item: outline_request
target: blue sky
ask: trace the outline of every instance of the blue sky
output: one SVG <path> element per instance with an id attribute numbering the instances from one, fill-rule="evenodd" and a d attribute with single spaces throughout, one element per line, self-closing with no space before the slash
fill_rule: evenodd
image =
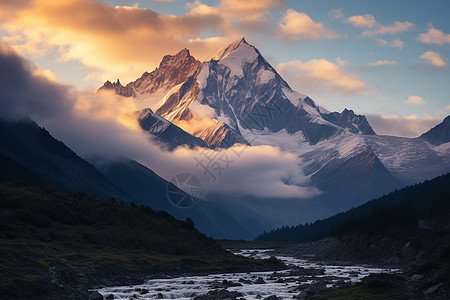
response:
<path id="1" fill-rule="evenodd" d="M 101 1 L 82 0 L 54 1 L 36 0 L 32 1 L 6 1 L 0 5 L 0 41 L 12 47 L 40 68 L 43 74 L 82 90 L 94 90 L 106 79 L 114 80 L 120 77 L 122 84 L 135 79 L 145 71 L 154 70 L 164 54 L 174 54 L 186 46 L 196 58 L 203 59 L 231 41 L 242 36 L 257 47 L 293 88 L 307 95 L 329 110 L 340 111 L 347 108 L 366 115 L 377 133 L 407 136 L 416 136 L 439 122 L 450 113 L 450 23 L 449 19 L 450 1 L 439 0 L 429 1 L 361 1 L 301 0 L 297 1 L 263 0 L 172 1 L 168 2 L 115 0 Z"/>

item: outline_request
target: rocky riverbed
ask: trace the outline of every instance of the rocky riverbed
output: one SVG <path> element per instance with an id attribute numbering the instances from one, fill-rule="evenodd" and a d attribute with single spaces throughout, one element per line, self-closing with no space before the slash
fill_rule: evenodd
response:
<path id="1" fill-rule="evenodd" d="M 344 285 L 350 282 L 357 282 L 372 273 L 391 272 L 396 272 L 396 269 L 385 269 L 366 266 L 322 264 L 288 256 L 280 255 L 276 257 L 290 266 L 288 270 L 273 272 L 259 272 L 224 274 L 218 274 L 206 276 L 185 276 L 170 278 L 152 279 L 140 285 L 119 286 L 102 288 L 91 292 L 92 297 L 101 295 L 105 299 L 195 299 L 199 300 L 220 299 L 265 299 L 270 297 L 271 300 L 287 298 L 303 299 L 307 296 L 317 293 L 327 287 Z M 257 258 L 266 258 L 270 257 L 272 250 L 241 250 L 238 254 L 245 256 Z"/>

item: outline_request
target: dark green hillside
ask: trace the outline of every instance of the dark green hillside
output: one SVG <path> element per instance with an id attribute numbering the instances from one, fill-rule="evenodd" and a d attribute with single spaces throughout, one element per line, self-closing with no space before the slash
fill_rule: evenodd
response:
<path id="1" fill-rule="evenodd" d="M 399 229 L 413 231 L 419 227 L 419 220 L 422 226 L 437 228 L 448 226 L 450 218 L 450 173 L 422 183 L 405 188 L 352 209 L 348 211 L 323 220 L 291 227 L 283 227 L 261 235 L 256 239 L 260 241 L 278 241 L 299 243 L 314 241 L 329 236 L 340 236 L 359 233 L 373 235 L 382 234 Z"/>
<path id="2" fill-rule="evenodd" d="M 186 222 L 177 220 L 165 212 L 156 212 L 146 206 L 126 206 L 113 200 L 100 200 L 82 192 L 71 192 L 45 187 L 31 187 L 19 184 L 1 184 L 0 189 L 0 294 L 3 299 L 34 298 L 49 297 L 55 299 L 69 297 L 67 293 L 74 293 L 82 298 L 87 289 L 96 285 L 125 284 L 142 280 L 147 276 L 153 276 L 165 274 L 260 270 L 267 269 L 276 269 L 280 266 L 273 262 L 252 260 L 234 256 L 220 247 L 216 242 L 196 230 L 190 218 Z"/>
<path id="3" fill-rule="evenodd" d="M 307 255 L 318 260 L 326 260 L 401 266 L 404 272 L 395 276 L 391 274 L 383 274 L 371 276 L 356 285 L 330 289 L 308 299 L 449 299 L 450 295 L 450 173 L 426 182 L 405 188 L 330 218 L 313 223 L 292 227 L 286 227 L 261 235 L 258 240 L 268 240 L 298 242 L 311 242 L 287 247 L 290 254 L 299 256 Z"/>

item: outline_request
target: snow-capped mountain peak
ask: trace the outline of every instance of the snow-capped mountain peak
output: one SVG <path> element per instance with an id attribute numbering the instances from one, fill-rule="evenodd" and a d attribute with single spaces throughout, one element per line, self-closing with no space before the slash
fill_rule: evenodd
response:
<path id="1" fill-rule="evenodd" d="M 107 88 L 113 88 L 119 93 L 124 89 L 131 89 L 134 95 L 146 95 L 152 97 L 162 91 L 159 103 L 152 107 L 155 113 L 180 126 L 188 132 L 200 138 L 206 139 L 209 147 L 224 147 L 223 139 L 227 138 L 227 145 L 247 142 L 241 134 L 243 130 L 271 132 L 275 133 L 284 130 L 289 134 L 296 134 L 300 132 L 307 141 L 312 144 L 335 136 L 346 131 L 359 134 L 375 134 L 364 117 L 351 114 L 330 113 L 316 105 L 312 99 L 291 89 L 288 84 L 253 45 L 251 45 L 242 37 L 221 49 L 208 60 L 202 63 L 192 57 L 187 49 L 181 50 L 178 54 L 165 56 L 157 69 L 150 73 L 144 73 L 142 77 L 124 87 L 120 84 L 109 84 Z M 202 119 L 204 124 L 210 124 L 202 131 L 190 129 L 199 127 L 187 123 Z M 194 107 L 206 106 L 209 112 L 207 116 L 198 113 Z"/>
<path id="2" fill-rule="evenodd" d="M 206 59 L 206 61 L 213 60 L 220 60 L 224 58 L 229 54 L 235 51 L 240 47 L 246 48 L 248 51 L 248 47 L 252 47 L 246 41 L 244 37 L 239 38 L 241 39 L 236 40 L 227 46 L 226 46 L 222 48 L 213 55 Z"/>

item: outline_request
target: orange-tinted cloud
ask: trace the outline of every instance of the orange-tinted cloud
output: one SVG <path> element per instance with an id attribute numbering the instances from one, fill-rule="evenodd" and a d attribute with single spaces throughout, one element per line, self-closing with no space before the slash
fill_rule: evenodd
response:
<path id="1" fill-rule="evenodd" d="M 393 25 L 389 26 L 382 25 L 378 24 L 374 30 L 367 30 L 362 33 L 361 36 L 372 36 L 388 34 L 395 34 L 411 30 L 414 26 L 414 24 L 410 22 L 406 21 L 404 22 L 400 22 L 396 21 Z"/>
<path id="2" fill-rule="evenodd" d="M 222 0 L 215 6 L 210 6 L 197 0 L 193 3 L 188 3 L 187 6 L 190 9 L 191 13 L 195 13 L 200 15 L 209 14 L 216 15 L 221 17 L 228 22 L 229 27 L 233 30 L 237 29 L 240 33 L 260 31 L 261 32 L 267 32 L 270 21 L 264 16 L 268 15 L 272 10 L 285 6 L 285 0 L 250 0 L 246 1 L 236 0 Z"/>
<path id="3" fill-rule="evenodd" d="M 15 44 L 15 48 L 23 52 L 30 52 L 36 55 L 36 49 L 46 51 L 50 49 L 57 50 L 61 61 L 78 60 L 89 67 L 102 71 L 102 79 L 109 78 L 113 76 L 128 79 L 133 79 L 144 71 L 153 69 L 159 62 L 163 55 L 177 52 L 184 47 L 190 48 L 193 55 L 201 59 L 232 40 L 228 36 L 232 33 L 232 29 L 227 21 L 217 13 L 201 14 L 191 11 L 182 16 L 162 15 L 151 10 L 134 7 L 112 7 L 105 3 L 82 0 L 52 1 L 42 0 L 36 0 L 31 3 L 13 6 L 5 2 L 0 2 L 0 10 L 6 9 L 9 13 L 9 18 L 4 17 L 1 28 L 12 35 L 19 35 L 23 41 Z M 198 39 L 205 28 L 217 34 L 217 37 Z"/>
<path id="4" fill-rule="evenodd" d="M 368 14 L 366 14 L 364 15 L 352 16 L 348 18 L 347 18 L 346 22 L 350 23 L 351 24 L 355 27 L 366 27 L 371 28 L 378 24 L 377 23 L 375 19 L 372 15 Z"/>
<path id="5" fill-rule="evenodd" d="M 150 9 L 145 9 L 134 6 L 118 6 L 114 7 L 102 2 L 90 0 L 74 0 L 56 1 L 42 0 L 28 1 L 24 0 L 18 1 L 0 1 L 0 28 L 10 35 L 1 39 L 8 39 L 10 44 L 18 51 L 34 56 L 43 55 L 51 51 L 56 52 L 60 61 L 76 60 L 88 67 L 91 72 L 89 78 L 95 77 L 101 80 L 120 77 L 125 81 L 134 79 L 146 71 L 151 71 L 157 66 L 164 55 L 177 53 L 182 48 L 189 48 L 193 56 L 201 60 L 205 58 L 238 37 L 248 32 L 257 30 L 265 31 L 269 20 L 264 17 L 273 10 L 284 5 L 284 0 L 252 0 L 243 2 L 236 0 L 222 0 L 215 6 L 209 6 L 198 1 L 186 5 L 187 13 L 180 16 L 160 14 Z"/>
<path id="6" fill-rule="evenodd" d="M 447 66 L 447 64 L 442 58 L 439 53 L 432 51 L 426 51 L 426 52 L 422 54 L 419 58 L 420 58 L 430 65 L 437 68 L 443 68 Z"/>
<path id="7" fill-rule="evenodd" d="M 327 28 L 320 22 L 314 22 L 307 14 L 302 12 L 298 12 L 292 9 L 288 9 L 282 19 L 282 23 L 279 26 L 279 37 L 284 38 L 290 40 L 306 40 L 329 39 L 337 38 L 340 36 Z"/>
<path id="8" fill-rule="evenodd" d="M 379 45 L 391 47 L 395 47 L 400 49 L 400 50 L 404 47 L 405 43 L 401 40 L 398 38 L 397 38 L 390 42 L 380 38 L 377 38 L 376 41 Z"/>
<path id="9" fill-rule="evenodd" d="M 430 25 L 427 32 L 425 33 L 421 33 L 418 38 L 418 40 L 424 43 L 431 44 L 435 44 L 439 45 L 450 44 L 450 34 L 445 34 L 440 30 L 435 28 L 431 25 Z"/>
<path id="10" fill-rule="evenodd" d="M 282 75 L 290 83 L 295 87 L 298 87 L 299 92 L 310 94 L 320 94 L 337 92 L 347 94 L 358 94 L 370 92 L 371 90 L 367 88 L 365 82 L 357 75 L 346 70 L 346 63 L 338 58 L 337 63 L 331 62 L 325 59 L 313 59 L 305 62 L 298 60 L 279 64 L 277 68 Z"/>
<path id="11" fill-rule="evenodd" d="M 405 103 L 413 104 L 415 105 L 424 104 L 426 103 L 424 99 L 422 97 L 418 96 L 409 96 L 407 100 L 405 100 Z"/>
<path id="12" fill-rule="evenodd" d="M 402 32 L 411 30 L 414 26 L 414 24 L 408 21 L 402 22 L 397 21 L 392 25 L 388 26 L 379 24 L 372 15 L 368 14 L 360 15 L 348 17 L 345 22 L 352 24 L 353 27 L 358 27 L 375 28 L 372 30 L 367 30 L 362 32 L 361 36 L 374 36 L 388 34 L 396 34 Z"/>

